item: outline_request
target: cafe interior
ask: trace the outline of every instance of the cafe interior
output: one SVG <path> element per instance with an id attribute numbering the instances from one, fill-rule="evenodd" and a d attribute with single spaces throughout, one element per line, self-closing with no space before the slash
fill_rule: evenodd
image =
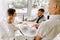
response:
<path id="1" fill-rule="evenodd" d="M 45 21 L 47 20 L 49 20 L 48 3 L 49 3 L 49 0 L 0 0 L 0 20 L 1 22 L 0 22 L 1 24 L 0 25 L 4 25 L 2 27 L 5 28 L 5 30 L 7 30 L 7 31 L 10 30 L 9 32 L 11 32 L 11 34 L 9 34 L 10 35 L 7 39 L 4 38 L 3 36 L 3 40 L 34 40 L 34 38 L 37 34 L 38 33 L 38 30 L 40 26 L 40 23 L 38 23 L 39 25 L 34 25 L 37 24 L 36 21 L 33 20 L 38 16 L 38 13 L 40 9 L 43 13 Z M 8 17 L 8 14 L 7 13 L 9 13 L 9 8 L 11 13 L 11 12 L 12 9 L 12 13 L 15 8 L 15 13 L 17 14 L 15 15 L 16 17 L 15 18 L 14 21 L 15 23 L 13 23 L 12 25 L 9 25 L 9 28 L 7 28 L 7 26 L 8 24 L 6 23 L 7 20 L 10 20 L 6 18 L 9 18 L 10 16 Z M 3 34 L 1 34 L 2 36 L 3 34 L 5 35 L 5 31 L 4 30 L 0 32 L 3 32 Z M 42 22 L 45 22 L 43 21 L 43 18 L 40 18 Z M 20 30 L 14 30 L 15 27 Z M 14 34 L 14 37 L 12 36 L 10 36 Z M 38 28 L 37 26 L 39 26 Z M 14 31 L 12 31 L 13 29 Z M 10 39 L 8 39 L 9 37 Z M 14 26 L 12 27 L 12 26 Z M 10 9 L 11 8 L 11 9 Z M 38 20 L 38 19 L 37 20 Z M 3 21 L 3 22 L 2 21 Z M 5 24 L 4 24 L 5 23 Z M 36 27 L 35 27 L 36 26 Z M 11 27 L 11 28 L 10 28 Z M 1 28 L 0 28 L 1 29 Z M 12 32 L 11 32 L 12 31 Z M 14 32 L 14 33 L 13 32 Z M 1 39 L 0 40 L 1 40 Z"/>

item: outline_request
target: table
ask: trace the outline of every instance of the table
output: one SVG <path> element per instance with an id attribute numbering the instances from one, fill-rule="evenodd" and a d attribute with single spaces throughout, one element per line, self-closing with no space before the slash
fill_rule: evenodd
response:
<path id="1" fill-rule="evenodd" d="M 34 40 L 34 36 L 36 36 L 37 30 L 36 28 L 32 27 L 33 24 L 34 24 L 33 22 L 27 22 L 23 24 L 18 24 L 18 25 L 16 25 L 21 30 L 21 32 L 18 31 L 15 33 L 15 38 L 16 40 Z M 22 32 L 22 33 L 21 33 Z"/>

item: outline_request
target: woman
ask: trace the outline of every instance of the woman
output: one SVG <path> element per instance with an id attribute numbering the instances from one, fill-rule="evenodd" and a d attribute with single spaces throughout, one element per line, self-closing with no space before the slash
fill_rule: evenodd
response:
<path id="1" fill-rule="evenodd" d="M 7 12 L 8 12 L 8 16 L 7 23 L 9 31 L 9 37 L 13 39 L 10 40 L 13 40 L 15 36 L 15 31 L 20 29 L 16 27 L 15 24 L 16 23 L 15 20 L 16 14 L 16 10 L 11 8 L 9 8 Z"/>

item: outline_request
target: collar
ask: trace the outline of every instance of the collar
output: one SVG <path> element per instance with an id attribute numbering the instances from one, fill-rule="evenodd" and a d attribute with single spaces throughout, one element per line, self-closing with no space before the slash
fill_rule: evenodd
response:
<path id="1" fill-rule="evenodd" d="M 50 20 L 55 20 L 59 19 L 60 21 L 60 15 L 50 15 Z"/>

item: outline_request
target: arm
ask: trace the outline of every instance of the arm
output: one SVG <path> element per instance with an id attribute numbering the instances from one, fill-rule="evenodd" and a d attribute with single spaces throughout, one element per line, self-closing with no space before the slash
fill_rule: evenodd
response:
<path id="1" fill-rule="evenodd" d="M 41 40 L 45 38 L 48 32 L 48 27 L 45 22 L 42 22 L 39 27 L 37 32 L 37 36 L 35 36 L 35 40 Z M 48 23 L 47 22 L 47 24 L 48 24 Z"/>
<path id="2" fill-rule="evenodd" d="M 15 27 L 14 30 L 14 31 L 21 30 L 19 28 Z"/>
<path id="3" fill-rule="evenodd" d="M 29 20 L 27 21 L 33 22 L 38 18 L 33 18 L 35 19 Z"/>
<path id="4" fill-rule="evenodd" d="M 14 31 L 20 30 L 18 26 L 17 28 L 15 24 L 11 24 L 14 25 L 12 27 Z"/>

